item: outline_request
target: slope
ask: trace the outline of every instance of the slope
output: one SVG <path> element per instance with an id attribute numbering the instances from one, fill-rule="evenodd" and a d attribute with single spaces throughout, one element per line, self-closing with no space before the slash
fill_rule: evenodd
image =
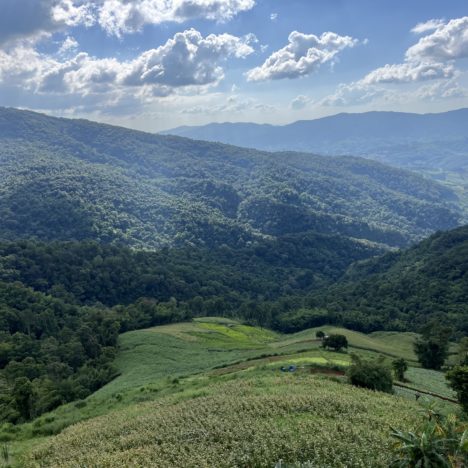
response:
<path id="1" fill-rule="evenodd" d="M 168 136 L 158 136 L 90 122 L 52 118 L 39 114 L 11 109 L 0 109 L 0 175 L 4 182 L 0 191 L 1 239 L 34 238 L 44 240 L 74 240 L 93 239 L 108 243 L 120 243 L 135 247 L 156 248 L 165 245 L 244 245 L 258 238 L 313 231 L 326 234 L 358 238 L 393 246 L 405 245 L 436 230 L 456 226 L 458 218 L 455 193 L 413 174 L 359 158 L 331 158 L 293 153 L 274 154 Z"/>
<path id="2" fill-rule="evenodd" d="M 244 462 L 263 459 L 254 466 L 272 465 L 281 458 L 285 461 L 312 461 L 338 466 L 349 464 L 349 456 L 357 457 L 364 465 L 381 466 L 388 457 L 388 426 L 410 423 L 417 416 L 415 404 L 396 397 L 355 389 L 342 382 L 330 381 L 319 374 L 310 373 L 313 369 L 346 367 L 350 360 L 349 354 L 322 350 L 313 329 L 293 335 L 279 335 L 264 329 L 246 326 L 232 320 L 212 317 L 198 319 L 194 322 L 169 325 L 123 334 L 115 365 L 120 373 L 119 377 L 85 400 L 73 405 L 65 405 L 16 431 L 16 438 L 62 433 L 43 444 L 24 459 L 23 465 L 71 466 L 86 463 L 92 458 L 101 466 L 125 465 L 131 462 L 140 466 L 162 465 L 187 466 L 194 464 L 224 466 L 219 457 L 229 452 L 234 457 L 227 466 L 237 463 L 237 456 L 244 456 Z M 324 331 L 344 333 L 348 336 L 352 351 L 364 356 L 375 356 L 381 353 L 407 357 L 406 345 L 416 337 L 403 334 L 389 346 L 386 341 L 390 334 L 371 336 L 332 327 L 321 327 Z M 383 458 L 368 460 L 364 451 L 350 450 L 347 439 L 337 445 L 333 430 L 336 411 L 340 414 L 340 424 L 354 424 L 353 440 L 359 439 L 365 448 L 379 454 Z M 196 437 L 197 447 L 191 445 L 182 427 L 193 435 L 199 430 L 190 414 L 211 434 L 209 420 L 224 429 L 208 436 L 214 445 L 211 450 L 199 445 L 201 441 Z M 441 373 L 439 379 L 423 370 L 413 369 L 419 373 L 412 384 L 423 389 L 441 385 L 441 391 L 448 391 Z M 314 436 L 297 439 L 298 421 L 312 426 L 302 433 Z M 299 366 L 295 374 L 281 373 L 279 368 L 291 364 Z M 263 438 L 268 440 L 268 449 L 255 456 Z M 328 440 L 322 430 L 313 430 L 313 421 L 330 431 Z M 325 448 L 314 454 L 308 444 L 313 441 Z M 163 419 L 168 440 L 154 425 L 160 425 Z M 371 438 L 365 424 L 371 424 L 376 434 Z M 248 423 L 239 424 L 236 413 L 241 413 Z M 188 448 L 174 453 L 170 446 L 185 447 L 188 442 Z M 232 437 L 231 424 L 237 425 L 237 439 Z M 236 456 L 233 443 L 244 449 Z M 286 440 L 289 448 L 285 454 L 282 440 Z M 249 428 L 253 428 L 258 435 L 248 442 L 253 435 Z M 280 409 L 284 407 L 289 416 L 283 415 Z M 81 424 L 75 423 L 89 418 L 93 419 Z M 160 441 L 153 445 L 155 433 Z M 33 438 L 28 445 L 36 445 Z M 169 463 L 166 456 L 173 457 Z"/>
<path id="3" fill-rule="evenodd" d="M 451 325 L 460 332 L 466 334 L 468 330 L 468 225 L 446 232 L 437 233 L 408 250 L 387 254 L 379 258 L 355 264 L 341 281 L 316 298 L 318 303 L 325 304 L 331 310 L 357 311 L 367 317 L 369 321 L 385 318 L 390 329 L 401 329 L 410 325 L 414 329 L 424 324 L 431 317 L 441 317 L 444 322 Z"/>

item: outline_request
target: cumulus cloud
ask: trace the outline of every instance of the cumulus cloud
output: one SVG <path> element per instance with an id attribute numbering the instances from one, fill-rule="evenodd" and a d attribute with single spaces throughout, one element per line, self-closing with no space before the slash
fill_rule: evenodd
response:
<path id="1" fill-rule="evenodd" d="M 361 105 L 366 104 L 380 98 L 389 99 L 391 93 L 384 89 L 366 84 L 360 81 L 347 84 L 340 84 L 334 94 L 328 96 L 321 101 L 321 105 L 337 107 L 344 106 Z"/>
<path id="2" fill-rule="evenodd" d="M 451 20 L 446 23 L 440 23 L 432 33 L 420 38 L 418 42 L 407 50 L 406 55 L 406 60 L 411 61 L 420 61 L 443 62 L 450 60 L 462 59 L 468 57 L 468 16 Z"/>
<path id="3" fill-rule="evenodd" d="M 226 58 L 231 56 L 243 59 L 255 51 L 250 44 L 255 40 L 255 36 L 248 36 L 241 38 L 227 34 L 215 35 L 211 34 L 205 38 L 196 30 L 192 29 L 182 33 L 178 33 L 164 45 L 144 53 L 130 64 L 126 68 L 122 81 L 126 85 L 152 84 L 176 87 L 195 85 L 203 85 L 216 83 L 224 77 L 223 69 L 219 64 Z"/>
<path id="4" fill-rule="evenodd" d="M 294 30 L 289 36 L 287 45 L 283 48 L 273 53 L 262 65 L 247 72 L 246 76 L 249 81 L 256 81 L 275 80 L 287 78 L 291 79 L 309 75 L 315 71 L 323 64 L 327 62 L 331 62 L 342 49 L 355 46 L 359 41 L 349 36 L 341 36 L 332 32 L 327 32 L 319 36 L 312 34 L 303 34 Z"/>
<path id="5" fill-rule="evenodd" d="M 418 25 L 412 30 L 418 33 L 428 33 L 406 51 L 404 62 L 399 64 L 388 64 L 369 73 L 362 81 L 367 84 L 386 83 L 403 83 L 452 78 L 456 73 L 454 65 L 455 60 L 468 57 L 468 16 L 444 22 L 440 20 L 432 20 Z"/>
<path id="6" fill-rule="evenodd" d="M 67 36 L 65 40 L 63 42 L 58 51 L 59 56 L 60 55 L 66 55 L 70 53 L 75 52 L 79 47 L 79 45 L 75 38 L 71 37 L 72 36 Z"/>
<path id="7" fill-rule="evenodd" d="M 374 70 L 364 77 L 362 83 L 366 84 L 389 83 L 405 83 L 422 81 L 446 78 L 450 78 L 454 76 L 455 72 L 454 65 L 445 63 L 417 62 L 406 62 L 406 63 L 387 65 Z"/>
<path id="8" fill-rule="evenodd" d="M 432 101 L 443 99 L 450 99 L 463 98 L 468 97 L 468 91 L 464 88 L 459 85 L 455 80 L 448 80 L 450 81 L 440 82 L 420 87 L 415 93 L 417 97 L 423 100 Z"/>
<path id="9" fill-rule="evenodd" d="M 311 103 L 311 99 L 307 96 L 303 95 L 299 95 L 293 99 L 290 104 L 291 109 L 296 110 L 300 110 L 304 108 L 309 104 Z"/>
<path id="10" fill-rule="evenodd" d="M 33 40 L 49 35 L 64 28 L 82 24 L 89 27 L 94 21 L 93 14 L 93 7 L 90 1 L 78 0 L 1 0 L 0 31 L 0 46 L 10 43 L 16 40 L 26 39 Z"/>
<path id="11" fill-rule="evenodd" d="M 165 22 L 179 22 L 200 18 L 221 22 L 230 20 L 239 13 L 252 9 L 255 5 L 255 0 L 128 0 L 104 0 L 102 5 L 99 9 L 98 18 L 99 24 L 110 34 L 118 36 L 128 33 L 138 32 L 147 24 L 159 24 Z"/>
<path id="12" fill-rule="evenodd" d="M 217 104 L 209 104 L 211 105 L 202 104 L 190 107 L 184 107 L 181 111 L 182 114 L 205 115 L 228 114 L 240 114 L 246 111 L 270 112 L 269 113 L 278 111 L 276 107 L 261 102 L 252 98 L 243 98 L 237 95 L 229 96 L 224 102 Z"/>
<path id="13" fill-rule="evenodd" d="M 255 0 L 94 0 L 1 0 L 0 31 L 0 45 L 19 39 L 30 38 L 39 38 L 70 27 L 83 26 L 88 27 L 96 23 L 109 34 L 119 36 L 140 31 L 146 24 L 160 24 L 166 22 L 182 22 L 198 18 L 221 22 L 228 21 L 241 12 L 251 10 L 255 5 Z"/>
<path id="14" fill-rule="evenodd" d="M 138 88 L 139 97 L 146 98 L 153 96 L 166 96 L 180 89 L 215 85 L 224 77 L 223 62 L 229 57 L 244 58 L 254 52 L 250 43 L 256 39 L 252 36 L 238 37 L 226 34 L 202 36 L 198 31 L 191 29 L 177 34 L 160 47 L 146 51 L 131 61 L 120 61 L 115 58 L 98 59 L 82 52 L 67 60 L 60 60 L 49 55 L 41 54 L 31 47 L 22 45 L 9 52 L 0 51 L 0 80 L 8 84 L 15 83 L 36 93 L 73 93 L 83 95 L 108 93 L 120 89 Z M 67 45 L 74 45 L 71 38 Z"/>
<path id="15" fill-rule="evenodd" d="M 422 34 L 437 29 L 445 23 L 442 19 L 432 19 L 425 22 L 419 23 L 413 28 L 410 31 L 416 34 Z"/>

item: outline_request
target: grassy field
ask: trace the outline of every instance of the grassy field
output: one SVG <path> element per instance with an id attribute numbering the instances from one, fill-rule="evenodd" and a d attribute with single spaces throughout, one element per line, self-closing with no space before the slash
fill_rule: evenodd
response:
<path id="1" fill-rule="evenodd" d="M 10 448 L 17 466 L 25 466 L 22 458 L 33 451 L 38 460 L 46 460 L 45 466 L 51 466 L 48 460 L 54 460 L 56 448 L 66 434 L 70 443 L 74 444 L 99 423 L 95 420 L 67 429 L 67 427 L 102 415 L 103 421 L 118 420 L 124 421 L 133 414 L 144 419 L 146 407 L 157 408 L 164 419 L 166 405 L 182 405 L 183 411 L 193 411 L 202 397 L 212 398 L 219 404 L 224 383 L 231 391 L 235 381 L 250 388 L 264 388 L 266 408 L 274 404 L 269 395 L 275 393 L 275 389 L 269 387 L 278 379 L 278 385 L 284 385 L 283 393 L 287 391 L 287 386 L 297 381 L 304 383 L 289 388 L 305 398 L 307 385 L 313 394 L 316 385 L 319 390 L 330 384 L 338 406 L 337 394 L 356 391 L 344 383 L 323 381 L 324 377 L 311 374 L 311 368 L 345 369 L 350 361 L 350 353 L 337 353 L 324 350 L 315 336 L 317 329 L 311 329 L 292 335 L 281 335 L 265 329 L 250 327 L 228 319 L 206 318 L 187 323 L 175 324 L 127 333 L 120 336 L 120 350 L 115 363 L 120 375 L 115 379 L 85 400 L 62 406 L 30 423 L 14 428 L 0 429 L 0 437 L 13 439 Z M 327 326 L 319 328 L 327 333 L 341 333 L 346 335 L 350 344 L 349 351 L 368 357 L 384 354 L 390 362 L 393 357 L 403 357 L 415 365 L 412 344 L 416 335 L 408 333 L 374 333 L 369 335 L 334 327 Z M 413 387 L 447 396 L 452 396 L 441 373 L 410 367 L 408 378 Z M 401 390 L 397 393 L 405 398 L 407 403 L 394 397 L 397 407 L 406 408 L 414 404 L 414 392 Z M 65 464 L 56 466 L 86 466 L 86 455 L 78 452 L 76 456 L 81 460 L 79 465 Z M 280 367 L 298 366 L 293 376 L 281 372 Z M 109 450 L 109 459 L 120 464 L 119 454 L 111 455 L 116 449 L 112 446 Z M 125 429 L 118 439 L 124 437 L 125 431 L 138 432 L 137 427 Z M 232 405 L 237 406 L 242 397 L 234 395 Z M 145 453 L 144 442 L 138 442 L 139 450 Z M 117 466 L 108 463 L 105 458 L 99 466 Z M 305 459 L 294 451 L 294 457 L 299 461 Z M 281 458 L 286 459 L 284 455 L 269 448 Z M 38 444 L 48 448 L 34 450 Z M 63 432 L 58 438 L 49 437 Z M 32 458 L 27 462 L 33 467 Z M 115 427 L 110 432 L 121 430 Z"/>

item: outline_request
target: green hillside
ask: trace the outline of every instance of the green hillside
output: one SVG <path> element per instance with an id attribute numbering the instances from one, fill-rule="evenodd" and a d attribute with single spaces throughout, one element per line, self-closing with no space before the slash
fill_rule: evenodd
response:
<path id="1" fill-rule="evenodd" d="M 319 296 L 317 302 L 326 305 L 329 310 L 343 310 L 358 311 L 371 322 L 378 317 L 391 317 L 391 328 L 404 330 L 409 322 L 414 327 L 422 326 L 431 317 L 437 317 L 463 334 L 468 333 L 468 226 L 450 231 L 438 233 L 407 250 L 387 254 L 382 257 L 355 264 L 341 281 Z"/>
<path id="2" fill-rule="evenodd" d="M 120 338 L 120 348 L 114 364 L 120 375 L 85 400 L 63 406 L 17 429 L 10 447 L 20 466 L 73 466 L 93 463 L 102 466 L 128 465 L 145 466 L 161 465 L 182 466 L 232 466 L 241 461 L 258 466 L 270 466 L 281 459 L 286 462 L 308 461 L 325 466 L 348 466 L 352 459 L 364 466 L 387 466 L 389 455 L 389 425 L 410 428 L 418 418 L 418 409 L 414 402 L 414 392 L 401 392 L 401 396 L 391 396 L 353 388 L 338 376 L 331 377 L 320 373 L 322 369 L 345 369 L 351 360 L 349 354 L 322 350 L 313 329 L 293 335 L 282 335 L 264 329 L 246 326 L 230 319 L 202 318 L 193 322 L 167 325 L 123 334 Z M 416 336 L 409 334 L 382 333 L 367 335 L 326 325 L 321 330 L 346 334 L 349 340 L 350 351 L 366 357 L 378 356 L 414 358 L 407 348 Z M 452 396 L 441 373 L 411 367 L 408 373 L 411 385 L 418 389 Z M 297 365 L 295 373 L 281 373 L 280 367 Z M 337 443 L 336 430 L 344 434 Z M 9 431 L 4 428 L 0 436 L 5 438 Z"/>
<path id="3" fill-rule="evenodd" d="M 454 192 L 414 174 L 360 158 L 333 158 L 297 153 L 270 153 L 168 136 L 153 135 L 86 121 L 58 119 L 30 112 L 1 108 L 0 113 L 0 176 L 3 181 L 0 193 L 1 239 L 74 240 L 92 239 L 107 243 L 120 243 L 134 247 L 153 248 L 165 245 L 230 245 L 243 246 L 261 237 L 314 232 L 364 239 L 394 246 L 401 246 L 437 230 L 456 226 L 459 218 Z"/>

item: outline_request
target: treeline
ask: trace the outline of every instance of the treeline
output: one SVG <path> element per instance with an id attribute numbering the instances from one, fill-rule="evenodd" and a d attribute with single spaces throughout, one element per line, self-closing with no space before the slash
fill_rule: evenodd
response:
<path id="1" fill-rule="evenodd" d="M 241 317 L 254 323 L 272 327 L 275 315 L 280 310 L 272 306 L 281 296 L 299 296 L 335 281 L 353 261 L 366 258 L 376 252 L 375 248 L 337 236 L 326 236 L 311 233 L 301 236 L 292 236 L 259 242 L 243 248 L 223 246 L 216 249 L 184 248 L 146 252 L 91 242 L 42 243 L 26 241 L 0 243 L 0 421 L 16 422 L 29 419 L 68 401 L 84 398 L 115 376 L 111 363 L 116 350 L 118 334 L 130 330 L 190 319 L 195 316 L 222 315 Z"/>
<path id="2" fill-rule="evenodd" d="M 365 332 L 380 330 L 419 331 L 428 320 L 436 319 L 453 327 L 453 339 L 468 334 L 468 227 L 435 235 L 407 251 L 386 254 L 371 260 L 365 260 L 377 252 L 372 246 L 340 237 L 308 233 L 258 241 L 244 247 L 222 246 L 210 249 L 191 247 L 146 252 L 91 242 L 45 243 L 26 241 L 0 243 L 0 411 L 2 420 L 15 421 L 25 420 L 67 401 L 85 397 L 116 375 L 111 365 L 117 344 L 118 334 L 130 330 L 190 319 L 197 316 L 228 316 L 284 332 L 293 332 L 332 323 Z"/>

